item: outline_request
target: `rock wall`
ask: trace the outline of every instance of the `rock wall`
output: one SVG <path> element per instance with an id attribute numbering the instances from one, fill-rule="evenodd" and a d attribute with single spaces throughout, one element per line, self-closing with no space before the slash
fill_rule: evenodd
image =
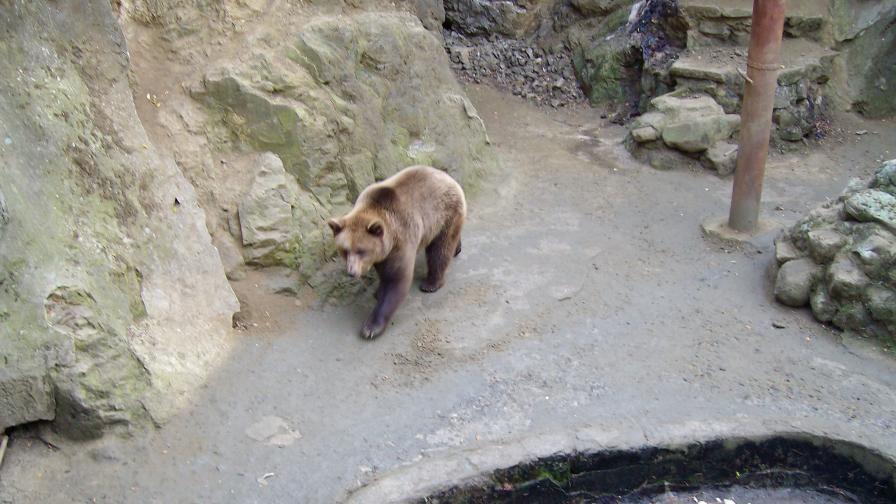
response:
<path id="1" fill-rule="evenodd" d="M 0 191 L 0 428 L 46 419 L 67 436 L 92 438 L 107 430 L 166 420 L 225 358 L 230 347 L 232 316 L 240 308 L 224 273 L 239 274 L 242 264 L 287 265 L 312 278 L 331 255 L 325 219 L 347 209 L 364 186 L 417 162 L 447 170 L 471 191 L 494 162 L 482 122 L 451 73 L 440 35 L 424 28 L 439 29 L 442 4 L 420 0 L 382 11 L 382 2 L 311 2 L 274 9 L 266 2 L 116 1 L 82 0 L 63 3 L 16 1 L 0 7 L 0 71 L 12 78 L 0 82 L 0 157 L 4 171 Z M 223 51 L 227 39 L 239 37 L 232 51 Z M 319 277 L 309 283 L 324 288 L 327 280 Z"/>
<path id="2" fill-rule="evenodd" d="M 889 0 L 831 0 L 831 10 L 833 17 L 832 36 L 836 45 L 846 56 L 841 68 L 841 77 L 845 82 L 846 91 L 845 101 L 858 111 L 871 117 L 884 117 L 896 114 L 896 28 L 896 3 Z"/>
<path id="3" fill-rule="evenodd" d="M 884 163 L 869 182 L 853 182 L 837 200 L 815 209 L 776 239 L 776 257 L 780 266 L 775 281 L 775 297 L 783 304 L 795 307 L 810 306 L 816 319 L 865 336 L 878 337 L 891 344 L 896 343 L 896 159 Z"/>
<path id="4" fill-rule="evenodd" d="M 35 420 L 51 420 L 69 436 L 94 437 L 110 426 L 126 426 L 165 418 L 228 352 L 232 313 L 239 308 L 210 239 L 194 190 L 172 162 L 162 159 L 149 141 L 137 117 L 129 85 L 127 47 L 108 1 L 55 2 L 9 1 L 0 8 L 0 71 L 6 77 L 0 81 L 0 191 L 2 202 L 0 225 L 0 428 Z"/>

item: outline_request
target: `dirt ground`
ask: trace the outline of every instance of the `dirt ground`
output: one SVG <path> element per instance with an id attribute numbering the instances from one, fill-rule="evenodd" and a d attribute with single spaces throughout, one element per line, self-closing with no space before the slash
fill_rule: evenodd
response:
<path id="1" fill-rule="evenodd" d="M 772 232 L 739 249 L 704 240 L 699 225 L 703 219 L 727 214 L 731 181 L 704 171 L 658 171 L 633 161 L 621 145 L 625 130 L 598 118 L 601 111 L 587 108 L 545 111 L 486 87 L 469 88 L 504 166 L 471 201 L 463 252 L 449 270 L 446 287 L 434 294 L 412 293 L 383 337 L 369 342 L 358 337 L 359 327 L 374 301 L 369 292 L 349 304 L 322 303 L 307 291 L 296 297 L 274 293 L 284 282 L 266 273 L 255 273 L 235 285 L 251 312 L 237 350 L 186 411 L 155 432 L 88 443 L 63 442 L 30 430 L 15 431 L 0 477 L 0 503 L 139 502 L 334 502 L 399 467 L 462 449 L 516 443 L 533 434 L 581 428 L 638 433 L 647 442 L 682 424 L 714 425 L 731 420 L 786 421 L 796 429 L 808 424 L 833 425 L 885 453 L 896 453 L 896 359 L 872 343 L 847 339 L 815 321 L 808 311 L 780 307 L 771 297 Z M 842 116 L 829 139 L 788 154 L 774 153 L 768 167 L 763 213 L 784 226 L 842 189 L 851 176 L 867 176 L 880 159 L 896 157 L 896 125 Z"/>

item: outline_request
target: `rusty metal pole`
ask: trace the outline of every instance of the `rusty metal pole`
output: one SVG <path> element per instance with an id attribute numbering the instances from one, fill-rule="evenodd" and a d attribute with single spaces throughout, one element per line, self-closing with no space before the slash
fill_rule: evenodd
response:
<path id="1" fill-rule="evenodd" d="M 732 229 L 743 232 L 749 232 L 755 229 L 758 222 L 761 194 L 770 137 L 772 114 L 779 67 L 779 60 L 785 14 L 785 0 L 753 0 L 752 22 L 744 96 L 742 105 L 739 144 L 728 225 Z"/>

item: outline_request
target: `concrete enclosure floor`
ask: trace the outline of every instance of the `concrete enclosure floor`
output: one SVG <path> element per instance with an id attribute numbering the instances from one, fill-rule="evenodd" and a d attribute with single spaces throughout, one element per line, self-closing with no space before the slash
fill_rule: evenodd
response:
<path id="1" fill-rule="evenodd" d="M 727 214 L 731 181 L 704 171 L 661 172 L 632 161 L 622 145 L 624 129 L 601 120 L 596 109 L 545 111 L 484 86 L 469 89 L 504 166 L 471 200 L 462 253 L 449 270 L 446 287 L 432 295 L 414 290 L 385 334 L 372 342 L 357 337 L 360 325 L 374 301 L 370 292 L 349 304 L 323 304 L 271 293 L 275 280 L 258 271 L 234 286 L 252 307 L 253 320 L 229 362 L 193 401 L 192 407 L 155 432 L 136 434 L 132 439 L 48 445 L 27 431 L 14 435 L 0 478 L 0 503 L 150 502 L 334 502 L 402 466 L 439 458 L 460 449 L 515 444 L 533 435 L 582 429 L 626 433 L 650 443 L 676 429 L 764 422 L 834 432 L 893 456 L 896 452 L 896 360 L 871 343 L 849 340 L 816 322 L 807 311 L 778 306 L 771 297 L 772 232 L 738 248 L 704 240 L 699 225 L 704 218 Z M 894 124 L 860 122 L 871 134 L 771 156 L 764 197 L 763 213 L 784 226 L 841 190 L 851 176 L 867 176 L 896 141 Z"/>

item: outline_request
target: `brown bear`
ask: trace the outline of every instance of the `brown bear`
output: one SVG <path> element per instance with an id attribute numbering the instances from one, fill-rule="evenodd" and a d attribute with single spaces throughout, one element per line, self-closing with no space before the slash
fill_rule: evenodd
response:
<path id="1" fill-rule="evenodd" d="M 444 276 L 451 259 L 461 252 L 461 231 L 466 214 L 465 196 L 460 185 L 446 173 L 428 166 L 410 166 L 383 181 L 370 185 L 359 196 L 352 210 L 345 216 L 327 221 L 333 233 L 338 251 L 346 261 L 347 274 L 358 279 L 373 266 L 377 271 L 380 281 L 376 294 L 377 304 L 360 331 L 365 338 L 373 338 L 381 334 L 408 293 L 412 282 L 416 255 L 419 249 L 425 247 L 428 271 L 419 288 L 425 292 L 436 292 L 444 283 Z"/>

